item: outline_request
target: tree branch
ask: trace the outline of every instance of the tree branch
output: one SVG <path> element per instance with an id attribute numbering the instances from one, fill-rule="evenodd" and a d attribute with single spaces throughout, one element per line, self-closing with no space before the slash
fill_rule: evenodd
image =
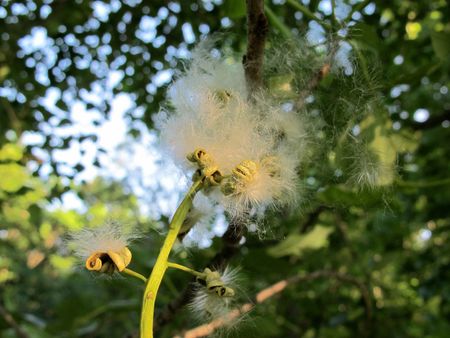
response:
<path id="1" fill-rule="evenodd" d="M 243 62 L 247 84 L 250 93 L 262 86 L 262 68 L 265 42 L 268 31 L 268 21 L 265 15 L 264 8 L 264 0 L 246 0 L 247 8 L 247 52 L 243 59 Z"/>
<path id="2" fill-rule="evenodd" d="M 318 219 L 322 212 L 326 211 L 324 210 L 329 210 L 330 208 L 324 205 L 319 205 L 319 206 L 308 214 L 308 218 L 306 220 L 302 225 L 300 228 L 300 233 L 304 234 L 305 233 L 313 226 L 315 225 Z"/>
<path id="3" fill-rule="evenodd" d="M 329 44 L 329 52 L 324 63 L 321 66 L 311 77 L 306 87 L 299 94 L 295 104 L 297 109 L 299 109 L 304 106 L 305 100 L 308 96 L 312 94 L 313 91 L 317 89 L 323 79 L 330 73 L 333 63 L 334 59 L 339 47 L 338 41 L 332 39 Z"/>
<path id="4" fill-rule="evenodd" d="M 18 118 L 16 113 L 13 107 L 9 101 L 5 98 L 1 98 L 2 104 L 6 111 L 9 119 L 11 128 L 15 131 L 18 136 L 21 134 L 21 123 L 19 118 Z"/>
<path id="5" fill-rule="evenodd" d="M 223 247 L 214 257 L 209 263 L 208 266 L 220 269 L 223 269 L 228 261 L 235 255 L 237 254 L 240 248 L 240 243 L 245 233 L 246 227 L 241 221 L 237 220 L 232 220 L 222 238 Z"/>
<path id="6" fill-rule="evenodd" d="M 367 321 L 370 321 L 372 316 L 372 308 L 370 294 L 366 286 L 360 281 L 352 276 L 333 271 L 324 270 L 320 270 L 304 276 L 294 276 L 290 278 L 282 280 L 268 287 L 257 293 L 252 302 L 249 302 L 231 311 L 225 316 L 212 321 L 210 323 L 202 325 L 187 331 L 182 335 L 175 336 L 175 338 L 198 338 L 208 336 L 215 332 L 218 329 L 228 324 L 236 319 L 252 310 L 256 305 L 264 302 L 276 295 L 284 291 L 288 286 L 302 282 L 311 281 L 321 278 L 329 278 L 352 284 L 358 288 L 363 299 Z"/>

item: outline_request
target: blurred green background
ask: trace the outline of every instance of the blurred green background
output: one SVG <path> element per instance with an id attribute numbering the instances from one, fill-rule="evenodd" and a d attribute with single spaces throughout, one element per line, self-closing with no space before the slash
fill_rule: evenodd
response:
<path id="1" fill-rule="evenodd" d="M 152 115 L 158 112 L 168 84 L 189 56 L 191 48 L 201 39 L 219 31 L 218 47 L 242 55 L 246 49 L 245 2 L 237 0 L 197 1 L 92 1 L 74 0 L 14 1 L 0 0 L 0 337 L 134 337 L 138 332 L 142 284 L 126 278 L 99 278 L 84 271 L 65 242 L 68 233 L 113 219 L 137 228 L 145 236 L 133 245 L 133 269 L 148 275 L 161 243 L 163 230 L 186 183 L 170 162 L 157 149 Z M 321 278 L 299 283 L 257 307 L 239 327 L 228 334 L 238 337 L 446 337 L 450 334 L 450 279 L 449 212 L 450 192 L 449 139 L 450 114 L 449 81 L 450 32 L 448 1 L 266 0 L 266 11 L 270 24 L 268 48 L 288 38 L 307 40 L 309 45 L 336 41 L 340 47 L 343 77 L 328 76 L 319 84 L 306 108 L 322 116 L 327 147 L 301 172 L 304 199 L 296 209 L 272 211 L 265 220 L 263 232 L 247 234 L 229 264 L 242 267 L 248 299 L 260 290 L 286 277 L 322 270 L 342 273 L 358 283 L 332 278 Z M 220 214 L 207 232 L 190 236 L 188 247 L 177 247 L 176 260 L 201 269 L 227 244 L 221 237 L 228 221 Z M 372 190 L 355 187 L 351 171 L 356 169 L 351 138 L 363 135 L 366 144 L 378 153 L 384 169 Z M 160 311 L 183 294 L 191 279 L 182 272 L 168 272 L 157 303 Z M 171 319 L 159 326 L 158 337 L 171 337 L 197 325 L 185 307 L 178 308 Z M 301 76 L 312 77 L 317 63 L 305 63 Z M 321 50 L 304 45 L 304 55 L 320 58 Z M 340 156 L 341 151 L 353 152 L 353 156 Z"/>

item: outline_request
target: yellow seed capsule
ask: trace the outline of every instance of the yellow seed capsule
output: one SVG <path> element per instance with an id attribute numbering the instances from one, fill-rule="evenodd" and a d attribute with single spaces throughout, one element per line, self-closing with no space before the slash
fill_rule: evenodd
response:
<path id="1" fill-rule="evenodd" d="M 111 262 L 105 262 L 102 266 L 99 272 L 109 274 L 109 275 L 113 274 L 116 269 L 115 265 Z"/>
<path id="2" fill-rule="evenodd" d="M 208 292 L 212 293 L 216 293 L 218 296 L 223 297 L 231 297 L 235 295 L 234 290 L 228 287 L 224 286 L 223 282 L 219 280 L 217 281 L 217 280 L 208 284 L 207 285 Z"/>
<path id="3" fill-rule="evenodd" d="M 248 182 L 252 181 L 258 170 L 257 164 L 253 161 L 249 160 L 244 160 L 237 166 L 232 170 L 232 174 L 235 179 L 239 180 L 243 180 L 244 182 Z"/>
<path id="4" fill-rule="evenodd" d="M 116 267 L 120 272 L 122 271 L 130 264 L 132 257 L 131 251 L 126 247 L 124 247 L 120 250 L 116 251 L 108 251 L 107 253 L 108 255 L 111 259 Z"/>
<path id="5" fill-rule="evenodd" d="M 234 290 L 224 285 L 224 283 L 221 278 L 220 272 L 210 270 L 209 268 L 205 268 L 203 272 L 205 276 L 202 278 L 197 278 L 197 281 L 206 287 L 209 293 L 214 293 L 221 297 L 233 297 L 235 294 Z"/>
<path id="6" fill-rule="evenodd" d="M 215 186 L 220 185 L 221 181 L 222 181 L 223 177 L 219 170 L 217 170 L 212 173 L 213 174 L 207 175 L 205 174 L 206 179 L 209 185 Z"/>
<path id="7" fill-rule="evenodd" d="M 96 253 L 97 254 L 91 255 L 86 261 L 86 265 L 85 263 L 86 269 L 93 271 L 100 271 L 100 270 L 102 266 L 102 261 L 100 258 L 100 254 Z"/>
<path id="8" fill-rule="evenodd" d="M 235 294 L 234 290 L 231 288 L 224 286 L 222 286 L 215 289 L 216 294 L 221 297 L 233 297 Z"/>
<path id="9" fill-rule="evenodd" d="M 208 177 L 218 173 L 220 174 L 220 173 L 217 166 L 210 166 L 202 168 L 202 172 L 205 177 Z"/>
<path id="10" fill-rule="evenodd" d="M 210 154 L 206 152 L 207 151 L 198 147 L 195 151 L 187 155 L 187 159 L 193 163 L 197 163 L 198 169 L 194 174 L 192 179 L 195 181 L 202 179 L 204 179 L 206 189 L 209 186 L 215 186 L 219 185 L 223 178 L 223 176 L 221 172 Z"/>
<path id="11" fill-rule="evenodd" d="M 230 195 L 236 192 L 237 186 L 236 188 L 236 183 L 232 180 L 228 179 L 222 184 L 221 185 L 221 192 L 226 196 Z"/>
<path id="12" fill-rule="evenodd" d="M 195 152 L 190 153 L 187 155 L 187 159 L 191 162 L 197 162 L 197 164 L 206 153 L 206 152 L 204 149 L 198 148 L 193 151 Z"/>
<path id="13" fill-rule="evenodd" d="M 229 91 L 225 90 L 219 90 L 221 91 L 217 91 L 214 93 L 214 97 L 221 103 L 225 105 L 229 102 L 232 96 L 232 95 Z"/>
<path id="14" fill-rule="evenodd" d="M 196 163 L 200 169 L 203 169 L 209 167 L 214 166 L 214 162 L 210 154 L 206 152 L 206 150 L 199 148 L 193 152 L 187 155 L 187 159 L 191 162 Z M 213 173 L 216 170 L 212 170 Z"/>
<path id="15" fill-rule="evenodd" d="M 116 251 L 98 252 L 94 253 L 86 259 L 85 265 L 86 269 L 92 271 L 96 271 L 104 273 L 113 273 L 116 269 L 120 272 L 124 270 L 130 263 L 132 258 L 132 255 L 130 251 L 126 246 Z"/>

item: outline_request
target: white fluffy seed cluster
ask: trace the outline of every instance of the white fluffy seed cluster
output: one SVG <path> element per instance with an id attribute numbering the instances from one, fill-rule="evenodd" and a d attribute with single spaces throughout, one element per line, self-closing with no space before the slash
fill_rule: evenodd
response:
<path id="1" fill-rule="evenodd" d="M 230 297 L 220 297 L 216 292 L 212 292 L 203 285 L 197 282 L 195 286 L 193 297 L 189 304 L 189 308 L 196 319 L 200 321 L 200 322 L 213 320 L 217 318 L 224 318 L 236 305 L 237 301 L 236 296 Z M 223 283 L 223 285 L 236 291 L 237 293 L 242 294 L 239 284 L 239 268 L 231 268 L 227 266 L 220 275 L 220 279 Z M 236 322 L 232 323 L 236 325 Z"/>
<path id="2" fill-rule="evenodd" d="M 274 207 L 292 202 L 297 198 L 298 184 L 298 168 L 307 153 L 308 137 L 307 129 L 301 115 L 277 101 L 267 92 L 262 91 L 249 100 L 245 82 L 243 66 L 231 58 L 213 57 L 207 47 L 201 45 L 193 53 L 193 58 L 189 67 L 171 86 L 168 92 L 168 100 L 172 111 L 164 110 L 159 114 L 156 123 L 160 130 L 163 147 L 171 154 L 176 161 L 186 169 L 196 169 L 195 165 L 187 160 L 187 156 L 198 149 L 204 150 L 225 179 L 218 188 L 214 188 L 209 194 L 212 199 L 221 204 L 232 217 L 241 217 L 250 213 L 260 213 L 268 207 Z"/>
<path id="3" fill-rule="evenodd" d="M 136 233 L 125 233 L 122 225 L 114 222 L 108 222 L 99 227 L 93 228 L 85 228 L 78 232 L 71 233 L 68 243 L 74 250 L 76 255 L 84 260 L 96 252 L 106 252 L 110 251 L 114 252 L 118 252 L 129 245 L 133 240 L 139 237 Z"/>

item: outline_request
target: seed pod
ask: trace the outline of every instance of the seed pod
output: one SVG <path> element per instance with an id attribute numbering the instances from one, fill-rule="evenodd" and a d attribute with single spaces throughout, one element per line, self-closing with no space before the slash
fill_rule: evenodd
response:
<path id="1" fill-rule="evenodd" d="M 257 174 L 258 168 L 257 164 L 253 161 L 249 160 L 244 160 L 237 166 L 232 170 L 232 174 L 235 179 L 237 180 L 241 180 L 245 182 L 249 182 L 249 181 L 253 180 L 254 176 Z"/>
<path id="2" fill-rule="evenodd" d="M 217 271 L 213 271 L 208 268 L 204 268 L 204 278 L 197 277 L 197 281 L 201 284 L 205 286 L 209 293 L 214 293 L 221 297 L 232 297 L 236 294 L 233 289 L 224 285 L 224 282 L 222 281 L 220 273 Z"/>
<path id="3" fill-rule="evenodd" d="M 191 162 L 200 162 L 201 158 L 203 158 L 206 153 L 207 152 L 203 149 L 199 148 L 195 150 L 193 151 L 195 152 L 190 153 L 187 155 L 187 159 Z"/>

